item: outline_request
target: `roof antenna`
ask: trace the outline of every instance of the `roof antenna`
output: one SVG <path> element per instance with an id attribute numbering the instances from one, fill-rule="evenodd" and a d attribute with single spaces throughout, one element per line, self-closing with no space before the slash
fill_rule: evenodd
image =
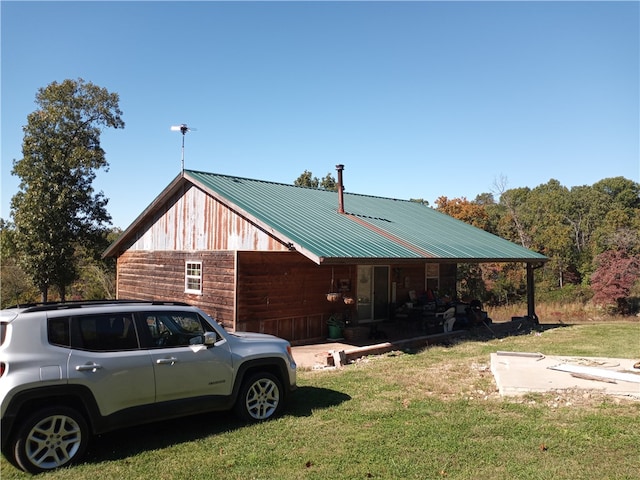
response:
<path id="1" fill-rule="evenodd" d="M 170 127 L 171 131 L 179 131 L 182 133 L 181 166 L 181 172 L 184 172 L 184 138 L 187 132 L 192 131 L 197 129 L 191 129 L 185 124 L 180 124 L 182 125 L 178 125 L 172 126 Z"/>

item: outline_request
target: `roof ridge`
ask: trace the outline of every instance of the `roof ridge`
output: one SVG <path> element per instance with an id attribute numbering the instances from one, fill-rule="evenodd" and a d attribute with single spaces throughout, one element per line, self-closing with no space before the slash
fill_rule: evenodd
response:
<path id="1" fill-rule="evenodd" d="M 184 172 L 188 173 L 215 176 L 232 179 L 244 180 L 259 183 L 285 186 L 309 190 L 336 193 L 337 191 L 324 189 L 326 188 L 311 187 L 281 182 L 244 177 L 233 175 L 210 172 L 199 170 L 185 169 Z M 356 196 L 370 198 L 375 198 L 379 199 L 413 203 L 426 206 L 427 208 L 432 208 L 419 202 L 415 202 L 411 200 L 392 197 L 375 195 L 344 191 L 344 194 L 352 196 Z"/>

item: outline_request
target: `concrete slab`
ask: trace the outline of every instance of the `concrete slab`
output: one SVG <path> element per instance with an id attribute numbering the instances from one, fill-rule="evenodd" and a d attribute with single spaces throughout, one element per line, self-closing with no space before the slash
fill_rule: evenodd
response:
<path id="1" fill-rule="evenodd" d="M 336 341 L 318 344 L 296 346 L 292 347 L 292 351 L 294 359 L 299 368 L 323 368 L 329 365 L 330 352 L 336 351 L 336 352 L 349 350 L 354 346 Z"/>
<path id="2" fill-rule="evenodd" d="M 353 339 L 349 341 L 345 339 L 327 340 L 319 343 L 306 345 L 294 345 L 292 349 L 294 358 L 300 368 L 324 368 L 335 365 L 331 353 L 344 351 L 347 362 L 369 355 L 374 355 L 396 350 L 419 349 L 431 345 L 447 342 L 457 337 L 462 337 L 470 333 L 465 330 L 461 330 L 450 332 L 444 332 L 443 329 L 428 332 L 411 330 L 393 323 L 383 323 L 378 326 L 378 332 L 383 334 L 384 341 L 368 338 Z M 528 331 L 534 325 L 525 319 L 521 319 L 516 321 L 500 322 L 481 327 L 480 331 L 494 336 L 516 334 Z"/>
<path id="3" fill-rule="evenodd" d="M 497 352 L 491 354 L 491 369 L 497 384 L 499 393 L 504 396 L 516 396 L 531 392 L 542 392 L 576 390 L 582 390 L 627 397 L 640 400 L 640 370 L 633 366 L 636 361 L 628 359 L 560 356 L 547 356 L 540 353 L 516 352 Z"/>

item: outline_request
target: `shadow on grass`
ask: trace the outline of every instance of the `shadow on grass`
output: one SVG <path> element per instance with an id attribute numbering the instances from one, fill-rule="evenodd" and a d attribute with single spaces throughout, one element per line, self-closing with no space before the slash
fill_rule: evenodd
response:
<path id="1" fill-rule="evenodd" d="M 105 461 L 121 460 L 148 451 L 165 448 L 176 444 L 189 442 L 244 428 L 251 424 L 239 420 L 233 415 L 228 412 L 214 412 L 158 422 L 115 431 L 95 437 L 92 441 L 84 461 L 88 463 L 99 463 Z M 351 399 L 349 395 L 334 390 L 309 386 L 304 386 L 297 389 L 293 394 L 283 413 L 282 417 L 304 417 L 311 416 L 315 410 L 332 407 L 340 404 Z"/>
<path id="2" fill-rule="evenodd" d="M 528 335 L 534 332 L 542 332 L 553 329 L 559 328 L 570 327 L 570 324 L 552 324 L 536 323 L 526 320 L 515 320 L 517 321 L 483 324 L 472 329 L 461 331 L 463 338 L 470 340 L 477 340 L 498 339 L 516 336 Z"/>
<path id="3" fill-rule="evenodd" d="M 351 399 L 350 395 L 334 390 L 310 386 L 298 387 L 297 391 L 293 394 L 293 398 L 284 415 L 299 417 L 307 417 L 312 415 L 315 410 L 336 406 Z"/>
<path id="4" fill-rule="evenodd" d="M 540 324 L 525 320 L 516 320 L 518 321 L 483 324 L 469 329 L 459 329 L 447 334 L 435 334 L 424 337 L 410 338 L 397 343 L 405 354 L 417 354 L 432 346 L 437 346 L 452 347 L 463 342 L 484 342 L 489 340 L 505 338 L 515 336 L 529 335 L 534 332 L 543 332 L 552 329 L 570 327 L 570 324 Z"/>

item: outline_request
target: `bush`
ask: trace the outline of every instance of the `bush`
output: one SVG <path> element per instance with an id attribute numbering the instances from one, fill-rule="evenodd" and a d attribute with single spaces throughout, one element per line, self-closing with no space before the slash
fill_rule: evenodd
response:
<path id="1" fill-rule="evenodd" d="M 568 284 L 563 287 L 545 290 L 541 289 L 536 290 L 536 301 L 541 302 L 567 304 L 580 303 L 584 305 L 589 301 L 593 294 L 590 288 L 580 285 L 572 284 Z"/>

